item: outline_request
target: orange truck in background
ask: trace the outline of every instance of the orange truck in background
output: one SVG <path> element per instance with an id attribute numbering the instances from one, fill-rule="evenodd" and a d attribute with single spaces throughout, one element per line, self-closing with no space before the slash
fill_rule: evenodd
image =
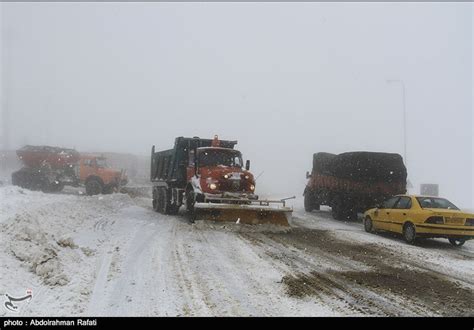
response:
<path id="1" fill-rule="evenodd" d="M 33 190 L 40 190 L 44 192 L 52 192 L 61 191 L 65 185 L 76 186 L 84 186 L 88 195 L 94 195 L 104 193 L 111 193 L 127 183 L 127 178 L 123 170 L 112 169 L 108 166 L 105 158 L 101 156 L 91 155 L 82 155 L 73 149 L 62 148 L 46 146 L 26 146 L 16 151 L 17 155 L 25 166 L 12 174 L 12 184 L 25 188 Z"/>

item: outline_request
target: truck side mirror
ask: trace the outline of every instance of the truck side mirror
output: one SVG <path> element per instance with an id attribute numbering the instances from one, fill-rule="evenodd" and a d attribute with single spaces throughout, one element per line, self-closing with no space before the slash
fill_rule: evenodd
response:
<path id="1" fill-rule="evenodd" d="M 250 168 L 250 160 L 246 160 L 245 170 L 246 168 L 247 172 Z"/>
<path id="2" fill-rule="evenodd" d="M 306 173 L 306 179 L 309 179 L 311 176 L 308 170 Z"/>

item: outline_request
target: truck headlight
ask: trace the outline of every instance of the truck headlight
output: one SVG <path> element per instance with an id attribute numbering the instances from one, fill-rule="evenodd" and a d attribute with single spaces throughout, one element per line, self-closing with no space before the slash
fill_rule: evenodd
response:
<path id="1" fill-rule="evenodd" d="M 250 190 L 253 191 L 255 190 L 255 186 L 254 185 L 250 185 Z"/>
<path id="2" fill-rule="evenodd" d="M 217 189 L 217 185 L 215 183 L 211 183 L 209 186 L 211 190 L 213 190 Z"/>

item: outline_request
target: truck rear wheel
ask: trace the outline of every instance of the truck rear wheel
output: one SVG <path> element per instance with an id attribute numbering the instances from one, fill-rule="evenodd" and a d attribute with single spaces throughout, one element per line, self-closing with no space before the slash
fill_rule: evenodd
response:
<path id="1" fill-rule="evenodd" d="M 103 188 L 103 193 L 106 194 L 112 194 L 117 187 L 118 189 L 117 185 L 108 185 Z"/>
<path id="2" fill-rule="evenodd" d="M 94 195 L 101 194 L 103 190 L 103 187 L 101 183 L 96 179 L 91 179 L 87 181 L 85 185 L 86 190 L 86 194 L 90 196 Z"/>
<path id="3" fill-rule="evenodd" d="M 304 208 L 306 212 L 311 212 L 314 208 L 314 204 L 313 199 L 310 192 L 305 192 L 304 197 Z"/>
<path id="4" fill-rule="evenodd" d="M 345 218 L 345 213 L 343 208 L 342 203 L 339 199 L 335 199 L 337 200 L 333 201 L 332 206 L 331 204 L 332 214 L 333 218 L 337 220 L 344 220 Z"/>
<path id="5" fill-rule="evenodd" d="M 63 190 L 65 185 L 63 183 L 59 182 L 54 182 L 54 183 L 50 185 L 50 190 L 53 192 L 59 192 Z"/>
<path id="6" fill-rule="evenodd" d="M 186 198 L 186 208 L 188 213 L 190 214 L 194 214 L 195 208 L 194 210 L 195 199 L 195 195 L 193 191 L 192 190 L 188 190 L 187 192 L 186 190 L 185 200 Z"/>
<path id="7" fill-rule="evenodd" d="M 171 197 L 170 190 L 165 188 L 163 188 L 162 190 L 161 188 L 162 204 L 163 205 L 162 212 L 163 214 L 167 214 L 168 215 L 173 213 L 173 210 L 171 202 Z"/>
<path id="8" fill-rule="evenodd" d="M 158 204 L 158 200 L 154 198 L 152 200 L 152 207 L 155 212 L 158 212 L 158 207 L 157 209 Z"/>

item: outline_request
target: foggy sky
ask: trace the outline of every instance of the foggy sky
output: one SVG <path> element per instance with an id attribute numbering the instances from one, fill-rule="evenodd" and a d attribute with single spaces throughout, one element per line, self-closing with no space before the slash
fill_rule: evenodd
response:
<path id="1" fill-rule="evenodd" d="M 1 3 L 1 52 L 2 106 L 8 110 L 9 144 L 10 150 L 26 144 L 45 144 L 76 148 L 81 151 L 111 151 L 147 154 L 154 143 L 158 150 L 171 148 L 176 136 L 197 136 L 209 138 L 216 134 L 225 139 L 236 139 L 245 159 L 250 159 L 254 175 L 264 172 L 257 184 L 257 191 L 272 195 L 302 195 L 305 183 L 305 172 L 311 169 L 312 154 L 321 151 L 336 153 L 361 150 L 403 153 L 403 108 L 401 84 L 387 84 L 386 79 L 402 79 L 406 86 L 407 132 L 407 166 L 413 192 L 419 193 L 419 183 L 439 183 L 441 195 L 464 207 L 474 207 L 473 118 L 472 16 L 474 11 L 471 3 L 431 3 L 413 4 L 391 3 L 172 3 Z"/>

